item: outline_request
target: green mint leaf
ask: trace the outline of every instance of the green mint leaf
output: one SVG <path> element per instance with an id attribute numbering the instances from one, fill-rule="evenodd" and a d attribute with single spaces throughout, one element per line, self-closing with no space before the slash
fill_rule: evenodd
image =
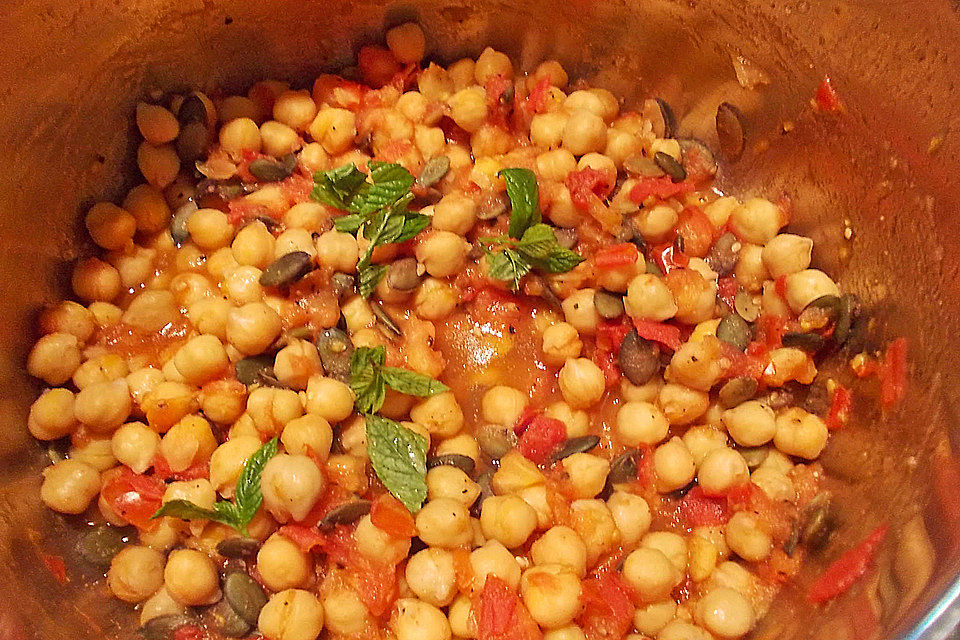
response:
<path id="1" fill-rule="evenodd" d="M 403 214 L 397 213 L 388 208 L 376 212 L 371 219 L 371 223 L 364 229 L 364 237 L 370 241 L 372 246 L 380 246 L 394 242 L 401 234 L 403 230 L 405 219 Z"/>
<path id="2" fill-rule="evenodd" d="M 334 219 L 334 228 L 341 233 L 346 233 L 351 235 L 355 235 L 366 220 L 365 217 L 358 214 L 348 214 Z"/>
<path id="3" fill-rule="evenodd" d="M 420 214 L 412 213 L 405 219 L 402 231 L 394 241 L 400 243 L 411 239 L 428 227 L 431 221 L 431 217 Z"/>
<path id="4" fill-rule="evenodd" d="M 385 265 L 375 265 L 367 264 L 358 268 L 358 291 L 363 298 L 367 298 L 371 295 L 387 272 L 388 267 Z"/>
<path id="5" fill-rule="evenodd" d="M 362 202 L 358 203 L 358 212 L 363 213 L 370 213 L 393 204 L 409 192 L 414 182 L 414 178 L 405 168 L 398 164 L 375 161 L 371 161 L 367 163 L 371 171 L 370 176 L 373 183 L 363 195 Z"/>
<path id="6" fill-rule="evenodd" d="M 240 524 L 241 533 L 245 533 L 246 526 L 254 517 L 262 502 L 261 483 L 261 476 L 265 465 L 278 451 L 278 439 L 274 437 L 259 448 L 245 463 L 237 482 L 235 494 L 235 508 L 238 520 Z"/>
<path id="7" fill-rule="evenodd" d="M 427 496 L 426 477 L 426 464 L 427 442 L 422 436 L 404 427 L 397 422 L 376 415 L 368 414 L 365 417 L 368 454 L 374 470 L 387 489 L 396 497 L 413 513 L 419 510 Z"/>
<path id="8" fill-rule="evenodd" d="M 401 368 L 389 367 L 382 367 L 381 372 L 383 380 L 389 387 L 398 392 L 419 397 L 427 397 L 450 390 L 447 386 L 442 383 L 427 376 Z"/>
<path id="9" fill-rule="evenodd" d="M 237 528 L 238 524 L 237 520 L 229 514 L 222 513 L 218 510 L 214 510 L 203 508 L 187 500 L 178 499 L 172 500 L 162 505 L 150 518 L 153 519 L 168 516 L 186 520 L 205 519 L 222 523 L 232 527 Z M 227 504 L 233 505 L 230 503 L 220 503 Z"/>
<path id="10" fill-rule="evenodd" d="M 311 193 L 312 199 L 341 210 L 347 210 L 356 212 L 351 203 L 366 182 L 366 175 L 357 168 L 355 164 L 351 163 L 328 171 L 319 171 L 314 174 L 314 187 Z"/>
<path id="11" fill-rule="evenodd" d="M 516 246 L 516 250 L 529 260 L 533 261 L 546 260 L 553 251 L 560 247 L 552 228 L 546 224 L 540 223 L 532 226 L 525 231 L 522 237 Z"/>
<path id="12" fill-rule="evenodd" d="M 507 168 L 502 170 L 497 174 L 505 180 L 507 194 L 511 202 L 512 210 L 510 217 L 509 235 L 516 239 L 520 239 L 529 227 L 541 222 L 541 218 L 538 187 L 535 174 L 528 169 L 520 168 Z"/>
<path id="13" fill-rule="evenodd" d="M 374 348 L 362 347 L 356 348 L 351 356 L 350 369 L 350 386 L 355 396 L 355 405 L 360 412 L 378 412 L 385 400 L 386 388 L 384 380 L 381 374 L 381 368 L 385 360 L 385 347 L 379 346 Z"/>
<path id="14" fill-rule="evenodd" d="M 487 257 L 489 277 L 510 282 L 511 288 L 515 291 L 519 290 L 521 278 L 531 271 L 531 265 L 516 251 L 509 248 L 499 252 L 488 252 Z"/>
<path id="15" fill-rule="evenodd" d="M 580 264 L 584 259 L 574 251 L 559 247 L 548 256 L 545 264 L 541 269 L 553 273 L 563 273 L 571 270 Z"/>

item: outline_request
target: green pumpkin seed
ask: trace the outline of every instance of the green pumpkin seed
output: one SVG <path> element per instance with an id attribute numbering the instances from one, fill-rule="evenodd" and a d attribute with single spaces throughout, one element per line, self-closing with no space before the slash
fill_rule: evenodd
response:
<path id="1" fill-rule="evenodd" d="M 402 331 L 399 325 L 387 311 L 382 306 L 379 302 L 375 302 L 370 305 L 374 315 L 387 333 L 395 337 L 399 337 L 402 336 Z"/>
<path id="2" fill-rule="evenodd" d="M 613 484 L 618 484 L 632 481 L 636 479 L 638 475 L 638 462 L 642 455 L 641 451 L 635 449 L 629 450 L 619 455 L 611 461 L 608 477 L 608 483 Z"/>
<path id="3" fill-rule="evenodd" d="M 672 156 L 664 152 L 657 151 L 654 156 L 654 162 L 668 175 L 676 182 L 683 181 L 687 174 L 681 163 Z"/>
<path id="4" fill-rule="evenodd" d="M 618 364 L 622 373 L 633 384 L 639 386 L 645 384 L 660 371 L 660 349 L 656 344 L 639 337 L 636 330 L 631 330 L 622 340 L 618 357 Z"/>
<path id="5" fill-rule="evenodd" d="M 259 355 L 242 359 L 235 363 L 235 374 L 238 381 L 248 386 L 262 383 L 264 375 L 273 376 L 274 355 Z"/>
<path id="6" fill-rule="evenodd" d="M 624 305 L 623 298 L 617 295 L 601 290 L 597 290 L 594 295 L 594 302 L 597 313 L 602 317 L 608 319 L 613 319 L 622 316 L 624 312 Z"/>
<path id="7" fill-rule="evenodd" d="M 355 293 L 356 289 L 354 276 L 345 273 L 337 272 L 332 275 L 330 285 L 332 292 L 340 299 L 347 295 Z"/>
<path id="8" fill-rule="evenodd" d="M 675 134 L 677 127 L 677 119 L 671 106 L 664 100 L 660 98 L 655 98 L 656 101 L 660 109 L 664 123 L 664 138 L 671 138 Z"/>
<path id="9" fill-rule="evenodd" d="M 450 168 L 450 158 L 442 154 L 431 159 L 425 163 L 418 181 L 422 187 L 429 187 L 443 178 Z"/>
<path id="10" fill-rule="evenodd" d="M 427 459 L 427 468 L 430 469 L 439 466 L 453 466 L 459 469 L 469 476 L 473 474 L 476 465 L 474 460 L 466 455 L 458 454 L 442 454 L 444 455 L 435 456 Z"/>
<path id="11" fill-rule="evenodd" d="M 741 351 L 745 350 L 750 341 L 750 328 L 746 321 L 737 314 L 728 314 L 722 318 L 716 330 L 716 337 L 729 343 Z"/>
<path id="12" fill-rule="evenodd" d="M 821 335 L 815 333 L 793 332 L 787 332 L 782 337 L 782 343 L 784 347 L 790 347 L 797 348 L 812 353 L 814 353 L 823 347 L 826 341 Z"/>
<path id="13" fill-rule="evenodd" d="M 808 303 L 807 308 L 814 307 L 829 310 L 834 318 L 839 314 L 842 304 L 840 297 L 831 294 L 827 294 L 819 297 Z"/>
<path id="14" fill-rule="evenodd" d="M 746 462 L 749 469 L 753 470 L 762 465 L 769 455 L 770 451 L 769 447 L 763 446 L 753 447 L 739 448 L 738 452 L 742 455 Z"/>
<path id="15" fill-rule="evenodd" d="M 260 611 L 267 602 L 267 597 L 262 588 L 246 573 L 234 572 L 225 577 L 223 588 L 223 596 L 241 619 L 250 625 L 256 625 Z"/>
<path id="16" fill-rule="evenodd" d="M 664 171 L 657 164 L 653 159 L 639 154 L 626 158 L 622 166 L 626 172 L 643 177 L 659 177 L 664 175 Z"/>
<path id="17" fill-rule="evenodd" d="M 734 269 L 739 258 L 739 240 L 734 234 L 728 232 L 720 236 L 711 248 L 704 260 L 710 268 L 717 273 L 721 277 L 729 275 Z"/>
<path id="18" fill-rule="evenodd" d="M 792 556 L 798 544 L 803 543 L 814 551 L 822 549 L 838 526 L 839 521 L 832 504 L 832 495 L 828 492 L 823 492 L 814 497 L 804 509 L 796 523 L 790 537 L 784 545 L 784 549 L 787 554 Z"/>
<path id="19" fill-rule="evenodd" d="M 312 257 L 305 251 L 293 251 L 282 256 L 274 261 L 264 269 L 259 279 L 260 285 L 274 287 L 285 286 L 297 281 L 309 272 L 312 266 Z"/>
<path id="20" fill-rule="evenodd" d="M 851 294 L 844 294 L 840 299 L 839 313 L 834 326 L 834 331 L 831 337 L 832 341 L 837 345 L 842 346 L 849 340 L 856 315 L 859 308 L 859 301 L 855 295 Z"/>
<path id="21" fill-rule="evenodd" d="M 354 501 L 342 504 L 330 510 L 320 521 L 319 526 L 322 529 L 331 529 L 338 525 L 350 525 L 369 513 L 371 509 L 372 503 L 367 500 L 356 500 Z"/>
<path id="22" fill-rule="evenodd" d="M 165 614 L 151 619 L 144 624 L 138 629 L 138 633 L 146 640 L 172 640 L 175 631 L 181 627 L 188 624 L 196 624 L 197 620 L 193 617 L 185 614 Z"/>
<path id="23" fill-rule="evenodd" d="M 734 300 L 734 309 L 739 316 L 748 322 L 753 322 L 760 316 L 760 306 L 753 296 L 741 288 L 735 295 Z"/>
<path id="24" fill-rule="evenodd" d="M 177 112 L 177 118 L 181 125 L 186 125 L 193 122 L 202 122 L 205 124 L 210 120 L 206 104 L 198 92 L 193 92 L 184 97 Z"/>
<path id="25" fill-rule="evenodd" d="M 241 618 L 239 615 L 225 599 L 222 599 L 208 610 L 208 614 L 211 618 L 215 627 L 222 636 L 232 638 L 240 638 L 246 636 L 251 629 L 251 625 Z"/>
<path id="26" fill-rule="evenodd" d="M 297 160 L 295 155 L 291 153 L 284 156 L 278 160 L 271 158 L 264 157 L 258 158 L 250 163 L 248 169 L 251 174 L 261 182 L 274 182 L 283 180 L 290 176 L 296 168 Z"/>
<path id="27" fill-rule="evenodd" d="M 513 429 L 501 425 L 487 424 L 481 426 L 476 432 L 475 437 L 481 450 L 486 456 L 492 460 L 498 460 L 517 445 L 517 437 Z"/>
<path id="28" fill-rule="evenodd" d="M 423 275 L 419 271 L 418 264 L 416 258 L 410 257 L 395 260 L 389 267 L 387 275 L 387 284 L 392 288 L 401 291 L 409 291 L 415 289 L 423 279 Z"/>
<path id="29" fill-rule="evenodd" d="M 338 328 L 329 328 L 321 331 L 317 338 L 316 344 L 324 371 L 330 376 L 344 382 L 349 382 L 350 376 L 350 361 L 354 348 L 352 343 L 346 333 Z"/>
<path id="30" fill-rule="evenodd" d="M 251 538 L 237 537 L 225 539 L 218 543 L 216 548 L 218 553 L 223 557 L 236 559 L 254 556 L 259 551 L 261 544 L 259 541 Z"/>
<path id="31" fill-rule="evenodd" d="M 558 461 L 577 453 L 585 453 L 590 451 L 596 447 L 600 442 L 600 438 L 595 435 L 586 435 L 568 439 L 566 442 L 559 446 L 555 452 L 551 455 L 551 460 Z"/>
<path id="32" fill-rule="evenodd" d="M 174 214 L 171 219 L 170 226 L 170 234 L 176 244 L 179 245 L 189 240 L 190 234 L 187 226 L 190 216 L 199 209 L 195 202 L 191 201 L 181 206 Z"/>
<path id="33" fill-rule="evenodd" d="M 715 119 L 716 131 L 721 152 L 730 160 L 738 160 L 743 153 L 745 145 L 745 129 L 743 115 L 737 107 L 724 101 L 718 107 Z"/>
<path id="34" fill-rule="evenodd" d="M 471 507 L 471 515 L 475 517 L 479 517 L 481 512 L 482 504 L 486 499 L 495 495 L 492 485 L 492 479 L 495 472 L 493 469 L 487 469 L 477 477 L 476 481 L 480 488 L 480 493 Z"/>
<path id="35" fill-rule="evenodd" d="M 181 126 L 175 145 L 177 155 L 185 165 L 193 165 L 206 156 L 209 149 L 210 139 L 209 130 L 205 120 L 197 120 Z"/>
<path id="36" fill-rule="evenodd" d="M 722 406 L 726 409 L 732 408 L 754 397 L 758 389 L 758 383 L 754 378 L 742 376 L 730 380 L 723 385 L 718 393 L 718 398 Z"/>
<path id="37" fill-rule="evenodd" d="M 78 541 L 77 550 L 84 560 L 97 567 L 108 567 L 113 557 L 124 547 L 126 534 L 118 528 L 107 525 L 100 525 L 88 532 Z"/>

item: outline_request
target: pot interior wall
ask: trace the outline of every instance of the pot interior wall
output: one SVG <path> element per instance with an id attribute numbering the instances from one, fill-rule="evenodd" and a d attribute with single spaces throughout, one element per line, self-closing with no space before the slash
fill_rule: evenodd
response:
<path id="1" fill-rule="evenodd" d="M 759 65 L 771 79 L 758 102 L 738 97 L 751 122 L 750 146 L 741 163 L 724 169 L 722 184 L 736 195 L 790 196 L 795 214 L 793 228 L 817 240 L 816 261 L 863 298 L 888 335 L 905 335 L 911 340 L 912 394 L 903 408 L 887 416 L 868 410 L 860 426 L 888 434 L 862 453 L 870 472 L 859 481 L 864 495 L 892 495 L 884 483 L 899 482 L 894 510 L 925 502 L 928 455 L 956 425 L 958 326 L 958 202 L 960 93 L 955 90 L 955 69 L 960 68 L 960 20 L 948 2 L 896 3 L 843 3 L 832 0 L 707 0 L 526 1 L 381 3 L 330 1 L 275 2 L 145 0 L 138 2 L 23 0 L 0 15 L 0 260 L 1 273 L 0 375 L 6 383 L 0 402 L 0 603 L 0 638 L 96 638 L 117 636 L 120 606 L 104 604 L 104 594 L 83 588 L 89 577 L 76 573 L 62 586 L 36 561 L 39 550 L 71 546 L 72 524 L 41 510 L 36 496 L 44 455 L 24 430 L 26 411 L 38 388 L 21 371 L 39 307 L 65 293 L 68 265 L 83 249 L 77 213 L 96 199 L 119 197 L 132 183 L 131 161 L 136 142 L 130 119 L 137 99 L 153 89 L 169 90 L 188 87 L 242 89 L 257 79 L 274 76 L 308 86 L 317 73 L 350 63 L 354 49 L 397 21 L 416 17 L 426 29 L 434 58 L 449 61 L 491 45 L 511 53 L 527 69 L 546 57 L 558 57 L 572 71 L 624 96 L 627 106 L 651 92 L 669 98 L 682 113 L 715 98 L 717 87 L 735 80 L 730 56 L 741 55 Z M 824 73 L 831 75 L 848 109 L 842 117 L 813 115 L 808 102 Z M 941 550 L 941 568 L 926 603 L 957 573 L 954 561 Z M 929 153 L 931 139 L 945 135 L 936 153 Z M 844 221 L 854 230 L 851 243 L 844 240 Z"/>

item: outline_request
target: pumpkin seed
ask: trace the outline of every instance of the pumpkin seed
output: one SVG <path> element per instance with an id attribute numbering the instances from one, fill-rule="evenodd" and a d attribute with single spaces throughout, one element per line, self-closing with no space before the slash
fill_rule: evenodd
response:
<path id="1" fill-rule="evenodd" d="M 285 332 L 285 344 L 289 344 L 294 341 L 303 340 L 312 340 L 313 336 L 312 332 L 309 327 L 305 326 L 297 327 Z"/>
<path id="2" fill-rule="evenodd" d="M 770 450 L 769 447 L 760 446 L 758 447 L 750 447 L 738 449 L 739 452 L 745 460 L 749 469 L 753 470 L 762 465 L 769 455 Z"/>
<path id="3" fill-rule="evenodd" d="M 686 177 L 687 173 L 681 164 L 672 156 L 664 152 L 657 151 L 654 156 L 654 162 L 668 175 L 676 182 L 683 181 Z"/>
<path id="4" fill-rule="evenodd" d="M 586 435 L 568 439 L 566 442 L 559 446 L 555 452 L 551 455 L 551 460 L 558 461 L 577 453 L 585 453 L 591 451 L 599 444 L 600 438 L 595 435 Z"/>
<path id="5" fill-rule="evenodd" d="M 817 377 L 812 384 L 808 387 L 806 396 L 803 402 L 803 408 L 810 413 L 820 416 L 825 419 L 831 403 L 831 395 L 826 383 L 822 377 Z"/>
<path id="6" fill-rule="evenodd" d="M 356 500 L 354 501 L 342 504 L 330 510 L 320 521 L 319 526 L 322 529 L 331 529 L 338 525 L 350 525 L 369 513 L 371 509 L 372 503 L 367 500 Z"/>
<path id="7" fill-rule="evenodd" d="M 760 306 L 753 296 L 743 289 L 739 289 L 734 297 L 734 309 L 739 316 L 748 322 L 753 322 L 760 316 Z"/>
<path id="8" fill-rule="evenodd" d="M 233 572 L 225 578 L 223 588 L 223 596 L 241 619 L 251 626 L 257 624 L 259 613 L 267 601 L 267 597 L 260 585 L 244 572 Z"/>
<path id="9" fill-rule="evenodd" d="M 184 97 L 177 112 L 177 118 L 181 125 L 186 125 L 195 122 L 200 122 L 207 124 L 210 120 L 206 104 L 198 92 L 193 92 Z"/>
<path id="10" fill-rule="evenodd" d="M 834 326 L 834 331 L 832 335 L 832 339 L 835 344 L 841 346 L 847 342 L 851 335 L 851 331 L 856 316 L 859 310 L 859 301 L 857 297 L 852 294 L 844 294 L 840 299 L 839 313 Z"/>
<path id="11" fill-rule="evenodd" d="M 743 153 L 745 145 L 745 130 L 743 114 L 737 107 L 724 101 L 718 107 L 715 119 L 716 131 L 721 152 L 730 160 L 738 160 Z"/>
<path id="12" fill-rule="evenodd" d="M 839 520 L 832 503 L 832 495 L 828 492 L 823 492 L 814 497 L 802 512 L 795 528 L 797 542 L 803 543 L 813 550 L 823 549 L 831 535 L 837 528 L 839 524 Z"/>
<path id="13" fill-rule="evenodd" d="M 181 627 L 188 624 L 195 624 L 197 620 L 193 617 L 185 614 L 165 614 L 151 619 L 138 628 L 138 633 L 146 640 L 172 640 L 175 631 Z"/>
<path id="14" fill-rule="evenodd" d="M 259 355 L 242 359 L 235 363 L 235 374 L 238 381 L 248 386 L 261 383 L 263 374 L 272 375 L 272 371 L 274 362 L 274 356 L 270 355 Z"/>
<path id="15" fill-rule="evenodd" d="M 120 529 L 107 525 L 99 525 L 81 537 L 77 544 L 77 551 L 84 560 L 97 567 L 107 567 L 115 555 L 124 547 L 126 535 Z"/>
<path id="16" fill-rule="evenodd" d="M 814 353 L 824 346 L 826 340 L 820 335 L 815 333 L 793 332 L 787 332 L 782 337 L 782 343 L 784 347 L 790 347 L 797 348 L 812 353 Z"/>
<path id="17" fill-rule="evenodd" d="M 286 179 L 292 174 L 296 167 L 297 163 L 297 159 L 294 154 L 290 153 L 277 160 L 272 158 L 264 157 L 258 158 L 249 164 L 248 169 L 251 174 L 260 181 L 265 182 L 274 182 Z"/>
<path id="18" fill-rule="evenodd" d="M 410 291 L 417 287 L 424 276 L 419 272 L 416 258 L 410 257 L 395 260 L 390 266 L 387 275 L 387 283 L 392 288 L 401 291 Z"/>
<path id="19" fill-rule="evenodd" d="M 251 629 L 251 625 L 246 622 L 233 608 L 225 599 L 222 599 L 209 609 L 209 614 L 216 628 L 223 637 L 240 638 L 246 636 Z"/>
<path id="20" fill-rule="evenodd" d="M 187 226 L 190 216 L 199 209 L 195 202 L 191 201 L 181 206 L 174 214 L 171 219 L 170 226 L 170 233 L 172 238 L 177 245 L 183 244 L 191 237 Z"/>
<path id="21" fill-rule="evenodd" d="M 331 291 L 340 299 L 347 295 L 355 292 L 355 280 L 354 276 L 345 273 L 337 272 L 332 275 L 330 282 Z"/>
<path id="22" fill-rule="evenodd" d="M 643 177 L 659 177 L 664 175 L 664 171 L 657 164 L 654 160 L 640 154 L 636 154 L 624 160 L 623 167 L 626 172 Z"/>
<path id="23" fill-rule="evenodd" d="M 182 125 L 175 142 L 176 154 L 185 165 L 193 165 L 198 161 L 205 157 L 209 148 L 210 138 L 209 130 L 205 121 L 198 120 Z"/>
<path id="24" fill-rule="evenodd" d="M 608 319 L 613 319 L 622 316 L 624 312 L 624 303 L 622 297 L 607 292 L 602 290 L 596 290 L 594 297 L 594 302 L 596 310 L 601 317 Z"/>
<path id="25" fill-rule="evenodd" d="M 444 155 L 440 155 L 430 159 L 425 164 L 418 180 L 419 184 L 423 187 L 430 187 L 444 177 L 450 168 L 450 158 Z"/>
<path id="26" fill-rule="evenodd" d="M 476 465 L 474 460 L 466 455 L 458 454 L 444 454 L 437 456 L 428 458 L 426 464 L 428 469 L 444 465 L 453 466 L 459 469 L 469 476 L 473 474 Z"/>
<path id="27" fill-rule="evenodd" d="M 646 100 L 643 105 L 642 114 L 644 118 L 651 122 L 653 131 L 656 136 L 660 138 L 672 138 L 676 130 L 677 122 L 676 118 L 672 109 L 666 101 L 659 98 Z"/>
<path id="28" fill-rule="evenodd" d="M 476 481 L 480 488 L 480 493 L 470 509 L 471 515 L 475 517 L 479 517 L 481 512 L 482 504 L 486 499 L 495 495 L 492 486 L 492 479 L 495 472 L 493 469 L 487 469 L 477 477 Z"/>
<path id="29" fill-rule="evenodd" d="M 718 397 L 721 404 L 725 409 L 732 408 L 752 398 L 756 394 L 758 387 L 758 383 L 754 378 L 743 376 L 731 379 L 722 386 L 718 393 Z"/>
<path id="30" fill-rule="evenodd" d="M 479 428 L 475 436 L 478 444 L 481 450 L 486 456 L 492 460 L 498 460 L 517 445 L 517 436 L 512 428 L 505 427 L 501 425 L 487 424 Z"/>
<path id="31" fill-rule="evenodd" d="M 379 302 L 375 302 L 370 305 L 374 315 L 382 326 L 386 329 L 388 333 L 396 337 L 400 337 L 402 335 L 402 331 L 400 327 L 390 314 L 385 310 Z"/>
<path id="32" fill-rule="evenodd" d="M 739 256 L 739 247 L 740 243 L 737 237 L 732 233 L 727 232 L 720 236 L 711 248 L 704 260 L 711 269 L 717 273 L 721 277 L 729 275 L 734 269 L 737 263 Z"/>
<path id="33" fill-rule="evenodd" d="M 691 138 L 678 139 L 682 152 L 682 164 L 688 175 L 696 176 L 697 179 L 703 179 L 711 177 L 715 175 L 717 171 L 717 163 L 713 154 L 707 146 L 701 141 Z"/>
<path id="34" fill-rule="evenodd" d="M 722 318 L 716 330 L 716 337 L 729 343 L 741 351 L 745 350 L 750 341 L 750 328 L 746 321 L 737 314 L 728 314 Z"/>
<path id="35" fill-rule="evenodd" d="M 329 328 L 321 331 L 317 338 L 316 344 L 324 371 L 330 376 L 344 382 L 349 382 L 350 376 L 350 361 L 354 348 L 352 343 L 346 333 L 338 328 Z"/>
<path id="36" fill-rule="evenodd" d="M 636 330 L 631 330 L 622 340 L 618 357 L 618 364 L 621 371 L 631 383 L 638 386 L 645 384 L 660 371 L 660 349 L 656 344 L 639 337 Z"/>
<path id="37" fill-rule="evenodd" d="M 554 233 L 560 246 L 567 249 L 573 249 L 576 245 L 578 241 L 578 233 L 576 229 L 568 228 L 560 228 L 555 229 Z"/>
<path id="38" fill-rule="evenodd" d="M 639 450 L 629 450 L 619 455 L 611 461 L 610 468 L 608 475 L 608 483 L 615 484 L 629 482 L 637 478 L 638 470 L 638 462 L 643 453 Z"/>
<path id="39" fill-rule="evenodd" d="M 806 308 L 814 307 L 829 310 L 834 318 L 839 314 L 842 305 L 840 297 L 830 294 L 829 294 L 818 297 L 809 303 Z"/>
<path id="40" fill-rule="evenodd" d="M 216 548 L 218 553 L 223 557 L 236 559 L 250 557 L 257 553 L 261 545 L 259 541 L 251 538 L 237 537 L 225 539 L 218 543 Z"/>
<path id="41" fill-rule="evenodd" d="M 259 279 L 260 284 L 264 286 L 277 287 L 288 285 L 294 283 L 308 273 L 312 265 L 312 257 L 305 251 L 294 251 L 283 255 L 267 266 L 262 273 Z"/>
<path id="42" fill-rule="evenodd" d="M 477 212 L 477 218 L 480 220 L 489 220 L 494 219 L 506 212 L 510 204 L 508 197 L 505 193 L 496 192 L 498 193 L 492 193 L 486 196 L 478 203 Z"/>

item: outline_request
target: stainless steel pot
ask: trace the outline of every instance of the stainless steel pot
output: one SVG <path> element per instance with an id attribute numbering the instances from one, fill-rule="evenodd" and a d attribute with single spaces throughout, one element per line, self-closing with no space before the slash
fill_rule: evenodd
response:
<path id="1" fill-rule="evenodd" d="M 907 335 L 914 364 L 910 397 L 903 408 L 887 416 L 869 411 L 860 423 L 885 438 L 864 439 L 862 455 L 870 464 L 856 486 L 866 508 L 871 496 L 887 496 L 889 513 L 928 504 L 930 453 L 957 435 L 960 304 L 960 205 L 960 95 L 955 74 L 960 65 L 960 17 L 956 0 L 881 2 L 826 0 L 604 0 L 523 0 L 395 2 L 192 0 L 86 1 L 24 0 L 6 3 L 0 15 L 0 313 L 0 376 L 4 381 L 0 417 L 0 639 L 128 637 L 120 626 L 129 613 L 83 583 L 89 577 L 70 570 L 70 584 L 60 586 L 38 560 L 38 551 L 71 547 L 72 527 L 40 508 L 37 493 L 43 454 L 24 429 L 26 410 L 37 389 L 22 370 L 38 307 L 62 294 L 65 268 L 81 248 L 77 211 L 94 199 L 117 197 L 132 178 L 132 111 L 137 98 L 152 89 L 242 87 L 263 76 L 307 82 L 319 71 L 349 62 L 356 47 L 402 19 L 417 18 L 430 36 L 431 55 L 447 61 L 492 43 L 528 66 L 555 55 L 575 72 L 632 100 L 654 91 L 672 98 L 682 112 L 716 98 L 716 86 L 735 79 L 731 58 L 740 56 L 758 65 L 770 79 L 758 102 L 747 101 L 751 141 L 742 161 L 725 169 L 723 184 L 735 193 L 790 194 L 797 228 L 817 240 L 816 260 L 863 297 L 888 335 Z M 941 543 L 935 575 L 919 600 L 892 624 L 889 637 L 945 638 L 960 617 L 957 554 Z M 815 87 L 829 73 L 847 109 L 842 116 L 815 115 L 808 104 Z M 926 522 L 935 539 L 949 538 L 938 513 L 931 509 Z M 815 631 L 824 619 L 820 614 L 804 617 L 804 627 Z M 852 242 L 843 241 L 846 220 L 853 230 Z"/>

